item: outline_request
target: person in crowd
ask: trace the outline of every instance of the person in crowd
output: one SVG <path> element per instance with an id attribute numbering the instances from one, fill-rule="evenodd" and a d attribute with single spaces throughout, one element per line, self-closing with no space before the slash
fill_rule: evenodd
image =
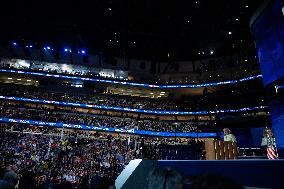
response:
<path id="1" fill-rule="evenodd" d="M 18 184 L 18 176 L 15 172 L 11 170 L 7 170 L 4 174 L 3 179 L 4 180 L 0 181 L 0 188 L 1 188 L 14 189 Z"/>
<path id="2" fill-rule="evenodd" d="M 153 170 L 148 177 L 145 189 L 182 189 L 183 187 L 183 179 L 181 175 L 176 171 L 169 168 L 157 168 Z"/>
<path id="3" fill-rule="evenodd" d="M 189 181 L 186 188 L 193 189 L 243 189 L 244 187 L 238 183 L 224 176 L 223 175 L 210 173 L 211 174 L 206 173 L 208 174 L 204 174 L 190 180 Z"/>
<path id="4" fill-rule="evenodd" d="M 35 167 L 31 166 L 33 167 L 28 167 L 25 169 L 21 170 L 21 178 L 19 183 L 19 187 L 22 189 L 34 189 L 36 185 L 35 176 L 36 178 L 35 171 Z"/>
<path id="5" fill-rule="evenodd" d="M 0 180 L 0 188 L 3 189 L 9 189 L 9 186 L 7 182 L 3 180 Z"/>
<path id="6" fill-rule="evenodd" d="M 101 177 L 97 176 L 93 176 L 95 177 L 92 177 L 90 184 L 90 189 L 115 189 L 115 184 L 113 180 L 109 178 Z"/>
<path id="7" fill-rule="evenodd" d="M 224 141 L 237 142 L 236 138 L 234 134 L 232 134 L 231 130 L 227 128 L 225 128 L 223 129 L 224 135 Z"/>

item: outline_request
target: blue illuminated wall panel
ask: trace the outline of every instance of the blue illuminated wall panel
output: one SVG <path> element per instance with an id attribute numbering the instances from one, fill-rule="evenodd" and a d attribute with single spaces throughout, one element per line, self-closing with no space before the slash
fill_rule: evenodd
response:
<path id="1" fill-rule="evenodd" d="M 257 48 L 259 61 L 263 77 L 263 81 L 265 85 L 267 85 L 280 78 L 284 76 L 284 52 L 283 54 L 284 48 L 284 17 L 281 9 L 284 5 L 283 0 L 272 0 L 269 4 L 264 10 L 253 24 L 252 27 L 252 32 L 255 39 Z"/>
<path id="2" fill-rule="evenodd" d="M 278 82 L 284 78 L 284 18 L 282 10 L 284 6 L 284 0 L 272 0 L 270 1 L 266 1 L 263 5 L 255 15 L 251 23 L 251 30 L 256 42 L 259 60 L 263 77 L 264 84 L 268 89 L 273 86 L 275 82 Z M 272 97 L 269 104 L 271 113 L 272 123 L 273 130 L 276 137 L 276 143 L 279 154 L 281 158 L 284 158 L 284 102 L 278 98 Z"/>

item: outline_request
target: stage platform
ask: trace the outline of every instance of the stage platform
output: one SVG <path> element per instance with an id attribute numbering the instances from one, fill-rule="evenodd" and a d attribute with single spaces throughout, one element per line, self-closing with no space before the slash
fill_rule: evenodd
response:
<path id="1" fill-rule="evenodd" d="M 116 185 L 117 189 L 121 188 L 126 189 L 135 187 L 135 189 L 144 189 L 144 184 L 146 183 L 146 179 L 149 174 L 149 172 L 155 168 L 160 168 L 169 167 L 174 169 L 178 171 L 186 178 L 190 178 L 201 174 L 210 173 L 214 173 L 221 174 L 247 187 L 266 188 L 284 188 L 284 160 L 216 160 L 212 161 L 204 160 L 160 160 L 156 161 L 152 160 L 132 160 L 129 164 L 123 171 L 116 180 Z"/>

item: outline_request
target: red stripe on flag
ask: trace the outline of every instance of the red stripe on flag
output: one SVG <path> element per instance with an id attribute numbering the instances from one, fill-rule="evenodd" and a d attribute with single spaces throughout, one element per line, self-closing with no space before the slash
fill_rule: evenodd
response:
<path id="1" fill-rule="evenodd" d="M 274 159 L 272 160 L 277 159 L 277 157 L 275 149 L 272 147 L 268 147 L 267 150 L 267 155 L 268 159 Z"/>

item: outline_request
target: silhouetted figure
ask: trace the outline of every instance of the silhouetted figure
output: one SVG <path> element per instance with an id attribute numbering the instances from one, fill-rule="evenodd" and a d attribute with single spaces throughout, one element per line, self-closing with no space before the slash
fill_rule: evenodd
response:
<path id="1" fill-rule="evenodd" d="M 162 168 L 162 169 L 157 168 L 153 170 L 148 177 L 148 178 L 145 189 L 182 189 L 183 187 L 183 179 L 181 175 L 176 171 L 171 169 L 166 168 Z"/>
<path id="2" fill-rule="evenodd" d="M 239 184 L 232 180 L 228 178 L 218 174 L 207 174 L 199 176 L 197 178 L 192 181 L 189 188 L 192 189 L 243 189 L 243 187 Z"/>

